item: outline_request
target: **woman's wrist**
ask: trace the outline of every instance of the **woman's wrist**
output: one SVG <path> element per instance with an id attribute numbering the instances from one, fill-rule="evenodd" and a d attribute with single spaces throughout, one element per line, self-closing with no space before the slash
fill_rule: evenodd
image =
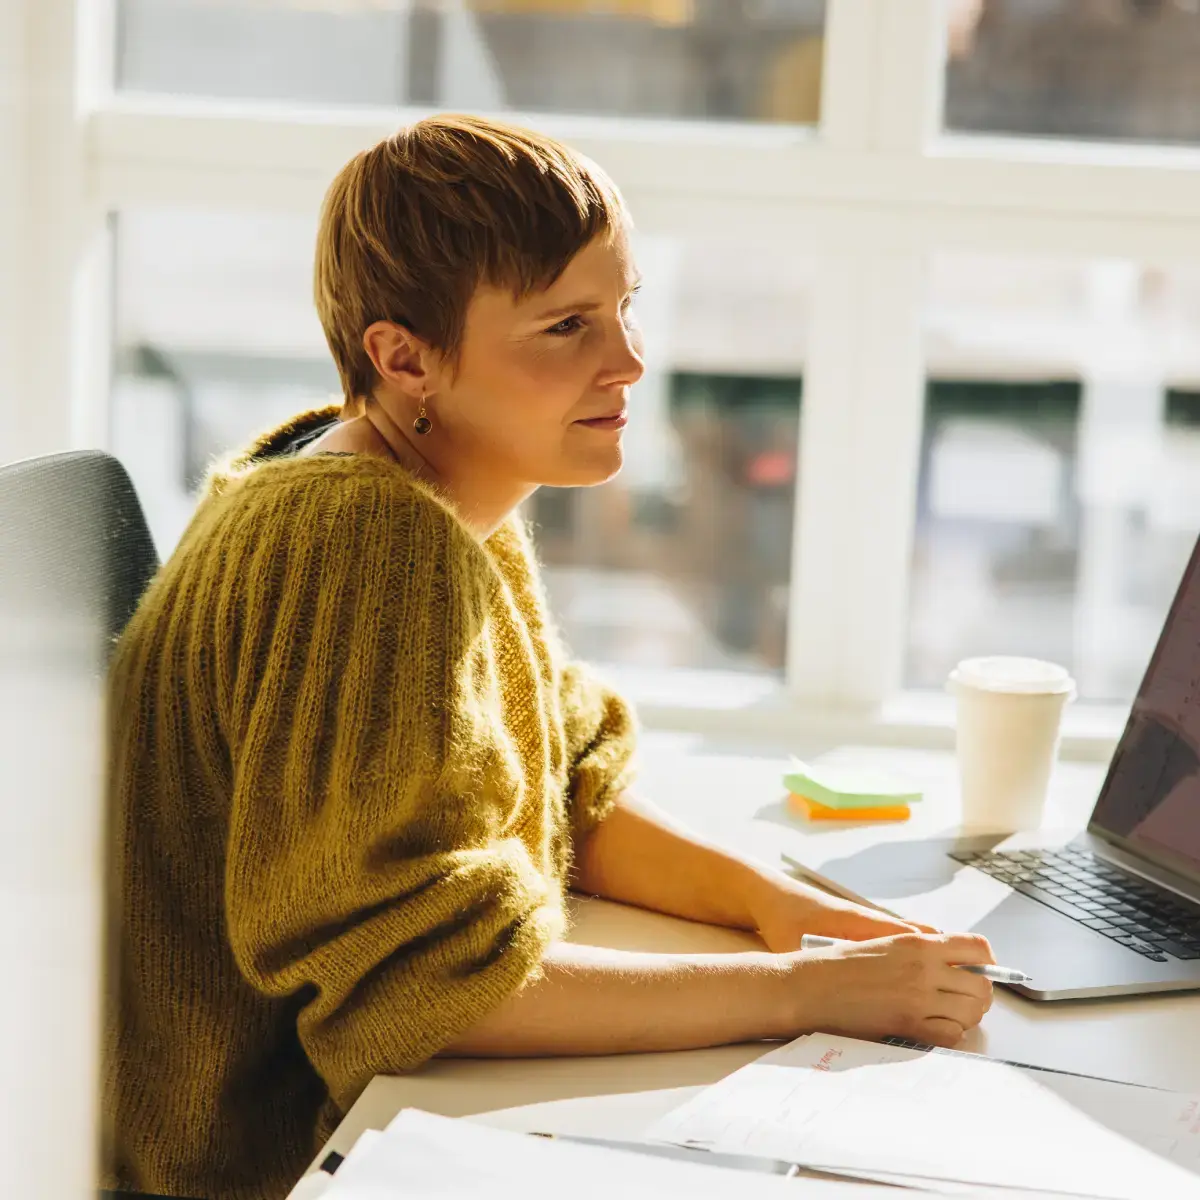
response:
<path id="1" fill-rule="evenodd" d="M 783 895 L 791 890 L 790 886 L 795 882 L 781 872 L 762 864 L 747 860 L 741 863 L 740 889 L 741 903 L 746 915 L 746 927 L 758 932 Z"/>
<path id="2" fill-rule="evenodd" d="M 748 951 L 732 956 L 722 955 L 723 966 L 733 970 L 738 980 L 736 987 L 740 997 L 736 1022 L 739 1027 L 736 1036 L 739 1041 L 785 1040 L 796 1036 L 797 1022 L 803 1011 L 803 1003 L 798 993 L 793 956 L 776 954 L 769 951 Z"/>
<path id="3" fill-rule="evenodd" d="M 769 1020 L 775 1032 L 772 1036 L 783 1039 L 791 1039 L 820 1026 L 819 1016 L 822 1005 L 816 990 L 812 961 L 801 959 L 798 953 L 773 954 L 768 952 L 764 969 L 770 1014 Z"/>

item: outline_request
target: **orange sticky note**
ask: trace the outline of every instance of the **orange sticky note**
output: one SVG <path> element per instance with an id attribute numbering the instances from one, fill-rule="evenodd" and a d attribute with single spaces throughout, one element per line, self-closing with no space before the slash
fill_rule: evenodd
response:
<path id="1" fill-rule="evenodd" d="M 911 810 L 907 804 L 902 804 L 864 808 L 834 808 L 823 805 L 791 792 L 788 799 L 789 806 L 794 813 L 811 820 L 856 821 L 900 821 L 909 819 Z"/>

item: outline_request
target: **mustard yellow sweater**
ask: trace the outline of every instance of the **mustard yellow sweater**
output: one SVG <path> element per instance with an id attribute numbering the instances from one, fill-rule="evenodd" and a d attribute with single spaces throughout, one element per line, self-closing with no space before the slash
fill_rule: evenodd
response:
<path id="1" fill-rule="evenodd" d="M 104 1159 L 107 1185 L 215 1200 L 283 1197 L 373 1074 L 405 1071 L 428 1059 L 536 973 L 545 948 L 563 929 L 563 891 L 574 839 L 600 819 L 628 780 L 634 728 L 627 706 L 565 657 L 546 613 L 530 543 L 515 519 L 481 545 L 433 492 L 396 465 L 367 456 L 264 457 L 284 439 L 332 413 L 300 417 L 215 475 L 180 545 L 152 585 L 114 653 L 110 686 L 111 793 L 114 847 L 113 991 L 106 1034 Z"/>

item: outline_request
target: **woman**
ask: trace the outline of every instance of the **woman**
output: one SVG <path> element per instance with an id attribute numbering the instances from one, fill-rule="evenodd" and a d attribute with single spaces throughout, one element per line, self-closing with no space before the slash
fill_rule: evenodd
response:
<path id="1" fill-rule="evenodd" d="M 112 773 L 119 884 L 107 1091 L 109 1169 L 115 1184 L 206 1198 L 281 1197 L 374 1073 L 407 1071 L 436 1054 L 525 1055 L 660 1050 L 793 1035 L 816 1028 L 955 1043 L 985 1012 L 990 986 L 950 964 L 991 959 L 983 939 L 938 937 L 829 897 L 687 834 L 630 793 L 634 722 L 626 704 L 567 658 L 545 611 L 532 550 L 514 510 L 539 486 L 598 485 L 618 472 L 629 391 L 643 370 L 630 304 L 638 283 L 621 198 L 600 169 L 549 139 L 474 118 L 424 120 L 350 161 L 328 191 L 319 232 L 315 302 L 344 385 L 345 405 L 298 417 L 213 474 L 193 521 L 118 645 L 112 672 Z M 761 934 L 765 951 L 730 955 L 636 955 L 563 943 L 565 887 Z M 805 930 L 873 941 L 816 956 L 796 953 Z"/>

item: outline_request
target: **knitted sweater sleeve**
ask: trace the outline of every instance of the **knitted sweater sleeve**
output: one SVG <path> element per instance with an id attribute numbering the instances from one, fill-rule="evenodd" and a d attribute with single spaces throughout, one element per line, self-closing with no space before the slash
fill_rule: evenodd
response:
<path id="1" fill-rule="evenodd" d="M 632 784 L 636 728 L 635 717 L 629 704 L 581 663 L 572 661 L 563 669 L 561 690 L 565 740 L 569 766 L 568 803 L 574 838 L 578 842 L 603 820 L 624 790 Z"/>
<path id="2" fill-rule="evenodd" d="M 229 746 L 232 788 L 225 872 L 225 906 L 230 944 L 242 976 L 261 993 L 297 1007 L 297 1031 L 305 1052 L 343 1110 L 375 1073 L 408 1070 L 437 1052 L 535 974 L 545 949 L 561 929 L 561 890 L 536 867 L 523 841 L 505 826 L 503 756 L 489 739 L 488 665 L 477 660 L 486 638 L 489 582 L 478 548 L 454 519 L 431 500 L 370 473 L 325 488 L 276 483 L 243 500 L 237 529 L 224 540 L 216 675 L 219 716 Z"/>

